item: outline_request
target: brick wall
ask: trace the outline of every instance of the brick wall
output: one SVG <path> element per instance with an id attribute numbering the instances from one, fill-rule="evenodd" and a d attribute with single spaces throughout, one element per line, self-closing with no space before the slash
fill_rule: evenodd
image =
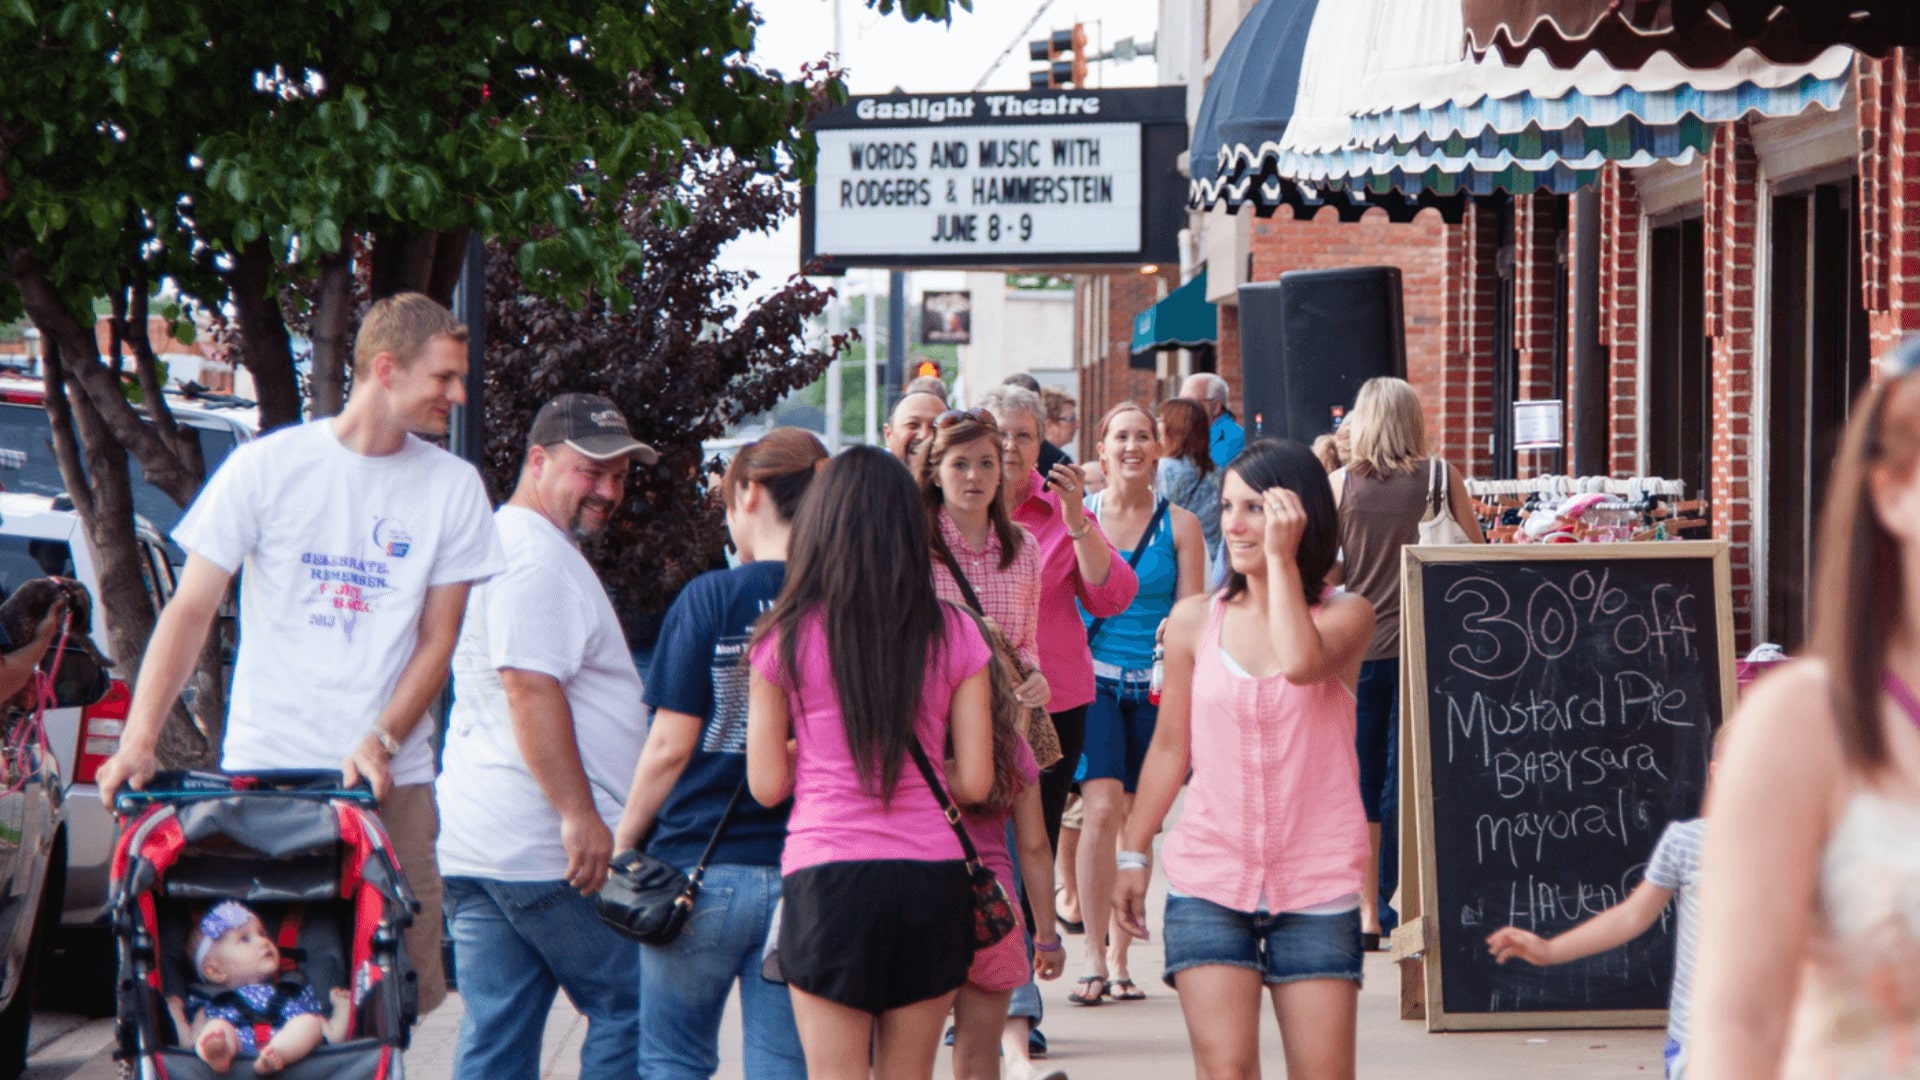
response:
<path id="1" fill-rule="evenodd" d="M 1153 369 L 1133 370 L 1129 365 L 1133 318 L 1150 306 L 1179 285 L 1177 271 L 1167 268 L 1154 275 L 1126 272 L 1075 276 L 1079 394 L 1079 411 L 1082 421 L 1081 445 L 1092 447 L 1100 417 L 1115 404 L 1130 400 L 1149 406 L 1165 395 Z"/>
<path id="2" fill-rule="evenodd" d="M 1708 160 L 1705 179 L 1706 297 L 1706 329 L 1712 344 L 1712 390 L 1714 423 L 1710 490 L 1712 535 L 1730 541 L 1734 617 L 1738 649 L 1751 648 L 1755 567 L 1752 546 L 1755 512 L 1751 491 L 1752 407 L 1759 337 L 1755 314 L 1758 218 L 1757 160 L 1746 121 L 1719 125 Z"/>
<path id="3" fill-rule="evenodd" d="M 1252 281 L 1273 281 L 1289 271 L 1374 266 L 1400 267 L 1409 380 L 1429 405 L 1440 398 L 1446 361 L 1444 342 L 1446 238 L 1449 230 L 1436 212 L 1425 212 L 1409 224 L 1390 223 L 1383 211 L 1373 211 L 1357 222 L 1342 222 L 1330 211 L 1309 220 L 1292 220 L 1290 209 L 1283 209 L 1267 220 L 1254 222 L 1251 241 Z"/>
<path id="4" fill-rule="evenodd" d="M 1861 58 L 1856 61 L 1856 84 L 1861 147 L 1859 165 L 1861 200 L 1860 216 L 1864 306 L 1869 313 L 1874 357 L 1881 358 L 1901 339 L 1920 330 L 1920 65 L 1912 53 L 1898 51 L 1883 60 Z"/>
<path id="5" fill-rule="evenodd" d="M 1637 471 L 1640 433 L 1638 427 L 1640 336 L 1639 296 L 1641 207 L 1633 183 L 1621 169 L 1610 163 L 1603 171 L 1599 190 L 1601 207 L 1600 260 L 1600 341 L 1608 351 L 1609 471 L 1616 477 L 1629 477 Z"/>

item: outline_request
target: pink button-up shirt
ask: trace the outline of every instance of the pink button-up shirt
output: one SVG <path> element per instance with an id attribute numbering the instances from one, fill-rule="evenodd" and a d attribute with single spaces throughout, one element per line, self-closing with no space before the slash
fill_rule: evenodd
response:
<path id="1" fill-rule="evenodd" d="M 1014 527 L 1023 540 L 1019 553 L 1004 570 L 1000 567 L 1002 549 L 997 533 L 989 527 L 985 544 L 979 550 L 971 547 L 943 508 L 938 515 L 939 528 L 948 548 L 984 609 L 982 613 L 996 624 L 1022 661 L 1030 666 L 1039 667 L 1036 636 L 1040 595 L 1040 558 L 1037 544 L 1025 527 Z M 936 556 L 933 561 L 933 583 L 940 598 L 965 607 L 970 606 L 944 561 Z"/>
<path id="2" fill-rule="evenodd" d="M 1221 630 L 1226 609 L 1223 600 L 1214 599 L 1196 659 L 1189 717 L 1189 749 L 1192 772 L 1183 813 L 1163 845 L 1163 860 L 1170 888 L 1248 914 L 1262 907 L 1273 915 L 1329 903 L 1360 893 L 1368 847 L 1367 824 L 1358 789 L 1354 694 L 1336 678 L 1303 687 L 1279 675 L 1257 679 L 1232 672 L 1221 659 Z"/>
<path id="3" fill-rule="evenodd" d="M 1110 550 L 1109 571 L 1105 582 L 1094 587 L 1080 577 L 1074 541 L 1069 538 L 1058 494 L 1045 489 L 1038 471 L 1030 473 L 1028 497 L 1013 511 L 1014 520 L 1028 529 L 1038 541 L 1041 561 L 1041 590 L 1038 623 L 1039 665 L 1051 692 L 1046 707 L 1049 712 L 1063 712 L 1092 702 L 1095 696 L 1093 662 L 1076 599 L 1096 618 L 1118 615 L 1131 603 L 1139 587 L 1136 575 L 1101 532 L 1093 514 L 1087 514 L 1086 521 Z"/>

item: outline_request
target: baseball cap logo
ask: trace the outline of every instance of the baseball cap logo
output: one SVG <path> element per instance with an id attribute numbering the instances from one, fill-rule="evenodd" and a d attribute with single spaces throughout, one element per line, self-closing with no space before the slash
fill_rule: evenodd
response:
<path id="1" fill-rule="evenodd" d="M 589 415 L 589 421 L 597 426 L 606 427 L 616 427 L 622 430 L 627 430 L 628 426 L 622 414 L 616 409 L 607 409 L 593 412 Z"/>

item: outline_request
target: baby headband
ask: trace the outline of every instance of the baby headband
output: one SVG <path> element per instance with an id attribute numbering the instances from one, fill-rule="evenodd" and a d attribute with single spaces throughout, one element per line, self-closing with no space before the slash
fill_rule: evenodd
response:
<path id="1" fill-rule="evenodd" d="M 226 933 L 246 926 L 255 917 L 250 910 L 236 901 L 226 900 L 211 909 L 202 917 L 198 927 L 201 937 L 194 954 L 194 966 L 196 970 L 202 966 L 213 945 Z"/>

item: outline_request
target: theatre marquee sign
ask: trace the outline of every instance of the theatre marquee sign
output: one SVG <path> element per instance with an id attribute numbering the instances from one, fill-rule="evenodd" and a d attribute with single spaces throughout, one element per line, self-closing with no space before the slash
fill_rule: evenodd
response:
<path id="1" fill-rule="evenodd" d="M 951 95 L 906 95 L 857 98 L 814 123 L 819 152 L 816 184 L 802 193 L 803 261 L 821 260 L 829 272 L 850 267 L 1019 266 L 1093 266 L 1175 261 L 1183 214 L 1184 182 L 1177 172 L 1177 156 L 1185 147 L 1184 88 L 1166 88 Z"/>

